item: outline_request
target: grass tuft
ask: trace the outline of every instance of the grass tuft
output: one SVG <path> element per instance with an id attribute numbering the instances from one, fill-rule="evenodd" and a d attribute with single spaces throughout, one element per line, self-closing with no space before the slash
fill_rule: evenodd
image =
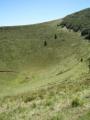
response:
<path id="1" fill-rule="evenodd" d="M 84 104 L 83 100 L 79 99 L 81 98 L 76 97 L 73 101 L 72 99 L 72 104 L 71 102 L 72 107 L 76 107 L 81 106 Z"/>

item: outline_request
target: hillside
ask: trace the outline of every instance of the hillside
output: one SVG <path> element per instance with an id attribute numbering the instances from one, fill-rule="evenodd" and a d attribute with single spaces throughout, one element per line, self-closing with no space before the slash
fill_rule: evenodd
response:
<path id="1" fill-rule="evenodd" d="M 85 38 L 90 40 L 90 8 L 87 8 L 87 9 L 80 11 L 71 15 L 69 15 L 65 17 L 60 25 L 63 27 L 65 27 L 69 29 L 71 29 L 76 32 L 79 31 L 81 31 L 81 35 L 84 36 L 85 36 Z"/>
<path id="2" fill-rule="evenodd" d="M 84 37 L 82 37 L 80 32 L 75 32 L 69 30 L 65 27 L 60 26 L 64 20 L 68 17 L 67 22 L 72 22 L 71 17 L 72 15 L 69 16 L 61 20 L 57 20 L 49 22 L 33 25 L 21 26 L 15 27 L 4 27 L 0 28 L 0 120 L 89 120 L 90 118 L 90 45 L 89 41 L 86 41 Z M 74 15 L 80 14 L 80 16 L 84 16 L 90 12 L 90 8 L 75 14 Z M 87 29 L 90 25 L 90 17 L 87 21 Z M 78 18 L 74 17 L 74 22 L 76 22 Z M 81 25 L 78 21 L 77 23 L 79 24 Z M 82 12 L 86 14 L 82 14 Z"/>

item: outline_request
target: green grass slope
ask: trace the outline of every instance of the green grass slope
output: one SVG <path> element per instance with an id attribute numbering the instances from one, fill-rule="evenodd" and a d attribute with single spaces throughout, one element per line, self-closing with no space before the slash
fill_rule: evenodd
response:
<path id="1" fill-rule="evenodd" d="M 34 25 L 26 26 L 10 27 L 6 27 L 0 28 L 0 120 L 85 120 L 89 120 L 90 116 L 90 58 L 90 43 L 83 38 L 79 32 L 68 31 L 65 27 L 58 26 L 61 20 L 57 20 L 53 21 Z"/>

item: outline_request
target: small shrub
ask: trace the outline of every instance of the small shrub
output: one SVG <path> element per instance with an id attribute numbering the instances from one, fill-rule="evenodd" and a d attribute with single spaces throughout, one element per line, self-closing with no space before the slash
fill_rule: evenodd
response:
<path id="1" fill-rule="evenodd" d="M 47 46 L 47 41 L 44 41 L 44 46 Z"/>
<path id="2" fill-rule="evenodd" d="M 83 62 L 83 58 L 82 57 L 80 61 Z"/>
<path id="3" fill-rule="evenodd" d="M 54 38 L 57 39 L 57 35 L 55 34 Z"/>
<path id="4" fill-rule="evenodd" d="M 76 107 L 81 106 L 83 105 L 83 101 L 81 99 L 77 98 L 75 98 L 72 102 L 72 107 Z"/>

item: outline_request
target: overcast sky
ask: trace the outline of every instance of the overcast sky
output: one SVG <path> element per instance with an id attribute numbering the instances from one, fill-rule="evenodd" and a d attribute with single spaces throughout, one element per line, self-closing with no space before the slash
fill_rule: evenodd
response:
<path id="1" fill-rule="evenodd" d="M 83 9 L 90 7 L 90 0 L 0 0 L 0 26 L 4 26 L 19 25 L 31 24 L 38 23 L 46 21 L 49 21 L 55 19 L 61 18 L 69 14 L 77 11 Z"/>

